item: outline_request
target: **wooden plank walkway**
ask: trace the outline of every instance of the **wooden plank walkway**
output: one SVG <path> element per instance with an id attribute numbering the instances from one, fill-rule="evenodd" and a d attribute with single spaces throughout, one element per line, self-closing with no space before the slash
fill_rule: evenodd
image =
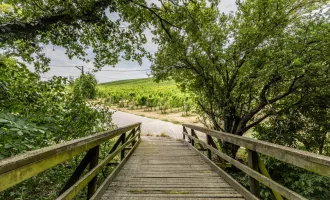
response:
<path id="1" fill-rule="evenodd" d="M 237 192 L 222 178 L 205 163 L 198 154 L 197 154 L 182 142 L 167 138 L 147 137 L 143 137 L 141 143 L 120 171 L 103 196 L 101 200 L 116 199 L 155 199 L 159 200 L 164 199 L 191 199 L 195 200 L 202 199 L 241 200 L 245 199 Z"/>

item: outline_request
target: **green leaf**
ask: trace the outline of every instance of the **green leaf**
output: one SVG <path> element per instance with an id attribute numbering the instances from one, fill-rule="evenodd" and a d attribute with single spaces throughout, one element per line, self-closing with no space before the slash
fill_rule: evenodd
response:
<path id="1" fill-rule="evenodd" d="M 23 133 L 22 131 L 18 131 L 17 133 L 20 137 L 21 135 L 22 137 Z"/>

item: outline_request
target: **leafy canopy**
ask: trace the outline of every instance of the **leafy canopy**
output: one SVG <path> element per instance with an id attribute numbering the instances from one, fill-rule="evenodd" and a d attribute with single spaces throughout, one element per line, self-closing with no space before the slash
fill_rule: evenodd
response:
<path id="1" fill-rule="evenodd" d="M 327 6 L 328 1 L 292 0 L 255 0 L 237 1 L 238 11 L 230 14 L 224 14 L 216 1 L 182 1 L 175 3 L 171 1 L 162 7 L 162 17 L 180 27 L 167 27 L 167 32 L 160 26 L 153 32 L 156 36 L 155 40 L 159 47 L 152 69 L 152 74 L 159 80 L 171 78 L 180 83 L 182 87 L 194 93 L 199 112 L 206 117 L 205 123 L 215 129 L 241 135 L 267 118 L 285 111 L 293 106 L 302 102 L 304 98 L 324 87 L 329 83 L 330 39 L 329 9 L 321 9 Z M 309 91 L 308 88 L 317 88 Z"/>
<path id="2" fill-rule="evenodd" d="M 141 0 L 112 1 L 106 0 L 83 0 L 73 1 L 51 0 L 46 1 L 42 0 L 3 0 L 0 5 L 0 49 L 4 50 L 5 54 L 18 57 L 29 63 L 33 63 L 37 69 L 42 70 L 50 61 L 45 54 L 43 50 L 46 45 L 60 46 L 66 49 L 66 54 L 71 58 L 76 57 L 87 62 L 92 61 L 97 69 L 106 65 L 110 65 L 114 66 L 121 58 L 128 60 L 137 60 L 140 64 L 142 61 L 142 57 L 150 55 L 143 49 L 143 44 L 147 42 L 144 31 L 147 26 L 146 21 L 157 17 L 147 5 L 145 1 Z M 92 57 L 88 57 L 88 52 Z"/>
<path id="3" fill-rule="evenodd" d="M 0 158 L 8 157 L 26 151 L 39 148 L 86 135 L 113 127 L 111 116 L 112 112 L 102 107 L 96 109 L 96 105 L 90 105 L 85 99 L 83 95 L 78 95 L 77 92 L 73 93 L 66 83 L 65 79 L 58 77 L 54 77 L 49 81 L 41 81 L 38 73 L 32 72 L 23 64 L 17 62 L 13 59 L 5 57 L 0 57 Z"/>

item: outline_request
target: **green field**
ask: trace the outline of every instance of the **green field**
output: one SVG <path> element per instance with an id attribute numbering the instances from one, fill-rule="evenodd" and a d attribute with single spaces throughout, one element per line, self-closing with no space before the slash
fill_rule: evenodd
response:
<path id="1" fill-rule="evenodd" d="M 189 112 L 192 106 L 192 101 L 188 94 L 184 93 L 179 89 L 174 81 L 164 81 L 159 83 L 155 82 L 153 78 L 145 78 L 143 79 L 133 79 L 116 81 L 104 83 L 98 85 L 98 98 L 106 99 L 106 101 L 113 105 L 117 105 L 120 107 L 129 107 L 133 109 L 138 108 L 145 108 L 150 110 L 157 109 L 161 110 L 163 112 L 168 112 L 168 109 L 172 110 L 173 108 L 177 108 Z"/>

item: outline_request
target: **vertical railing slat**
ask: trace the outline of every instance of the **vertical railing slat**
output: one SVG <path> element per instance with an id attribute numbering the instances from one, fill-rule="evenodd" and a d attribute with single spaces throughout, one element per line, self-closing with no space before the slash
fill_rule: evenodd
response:
<path id="1" fill-rule="evenodd" d="M 99 147 L 101 146 L 97 145 L 99 146 L 94 147 L 90 150 L 91 154 L 90 160 L 89 171 L 91 171 L 94 167 L 98 165 L 99 155 Z M 97 186 L 97 176 L 95 176 L 88 184 L 87 200 L 88 199 L 90 199 L 92 197 L 96 190 Z"/>
<path id="2" fill-rule="evenodd" d="M 248 150 L 248 163 L 249 167 L 256 171 L 260 171 L 258 169 L 258 156 L 257 152 L 250 150 Z M 252 177 L 250 177 L 250 189 L 251 193 L 258 197 L 259 195 L 259 184 L 257 180 L 256 180 Z"/>
<path id="3" fill-rule="evenodd" d="M 206 134 L 207 144 L 212 146 L 212 141 L 211 143 L 212 139 L 211 136 Z M 207 152 L 207 154 L 209 159 L 212 160 L 212 153 L 210 149 L 208 147 Z"/>
<path id="4" fill-rule="evenodd" d="M 121 137 L 123 138 L 121 140 L 122 142 L 123 145 L 126 141 L 126 133 L 123 133 Z M 121 152 L 121 159 L 122 161 L 125 157 L 125 150 L 124 148 Z"/>

